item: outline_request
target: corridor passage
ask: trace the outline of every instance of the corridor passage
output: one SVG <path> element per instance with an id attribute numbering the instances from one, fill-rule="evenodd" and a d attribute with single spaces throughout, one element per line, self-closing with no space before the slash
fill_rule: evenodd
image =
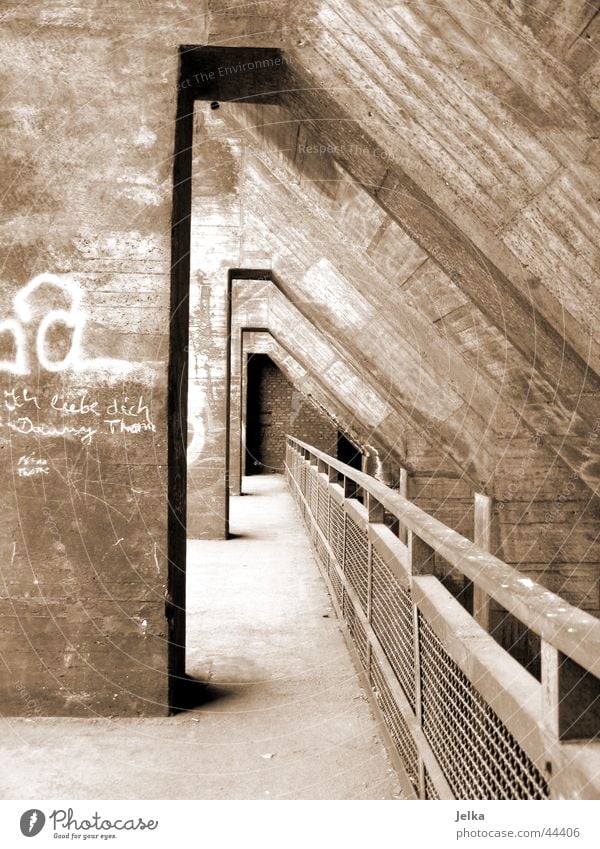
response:
<path id="1" fill-rule="evenodd" d="M 202 722 L 212 724 L 215 735 L 229 742 L 226 758 L 234 757 L 229 769 L 239 774 L 216 789 L 216 796 L 228 796 L 227 782 L 235 781 L 240 793 L 288 798 L 392 798 L 400 791 L 381 741 L 377 725 L 346 646 L 303 525 L 282 475 L 260 475 L 244 478 L 243 496 L 231 499 L 231 531 L 234 538 L 228 541 L 198 541 L 190 543 L 188 558 L 188 673 L 211 684 L 222 696 L 202 709 Z"/>
<path id="2" fill-rule="evenodd" d="M 345 799 L 387 799 L 400 797 L 399 783 L 381 739 L 380 730 L 351 659 L 301 521 L 282 476 L 268 475 L 245 479 L 243 491 L 251 493 L 231 500 L 231 541 L 191 541 L 188 556 L 188 674 L 210 683 L 204 705 L 168 719 L 59 719 L 38 716 L 33 702 L 26 717 L 2 719 L 0 755 L 4 767 L 0 783 L 1 798 Z"/>

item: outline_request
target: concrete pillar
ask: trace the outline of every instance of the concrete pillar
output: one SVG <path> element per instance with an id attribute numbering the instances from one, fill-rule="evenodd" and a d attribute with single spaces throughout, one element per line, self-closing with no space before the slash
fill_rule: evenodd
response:
<path id="1" fill-rule="evenodd" d="M 223 538 L 227 532 L 228 497 L 226 479 L 228 396 L 228 272 L 240 265 L 241 198 L 237 181 L 241 166 L 242 147 L 224 128 L 222 113 L 206 102 L 196 102 L 195 109 L 190 308 L 190 341 L 188 417 L 190 424 L 190 439 L 188 449 L 188 486 L 187 529 L 189 539 Z"/>
<path id="2" fill-rule="evenodd" d="M 241 478 L 244 473 L 245 443 L 245 415 L 247 352 L 244 340 L 248 334 L 244 332 L 244 328 L 259 327 L 268 325 L 268 303 L 267 292 L 272 283 L 253 278 L 243 279 L 235 278 L 231 280 L 231 351 L 229 419 L 230 423 L 229 488 L 230 495 L 239 495 L 241 491 Z"/>
<path id="3" fill-rule="evenodd" d="M 105 715 L 167 714 L 168 707 L 168 633 L 164 607 L 168 580 L 167 497 L 167 363 L 169 354 L 172 178 L 179 42 L 205 39 L 203 16 L 195 1 L 153 8 L 151 17 L 140 3 L 93 9 L 88 1 L 57 5 L 49 16 L 46 2 L 34 0 L 12 20 L 7 43 L 0 47 L 4 67 L 3 96 L 6 113 L 3 172 L 8 175 L 0 249 L 4 261 L 0 293 L 0 556 L 2 585 L 0 592 L 0 709 L 4 714 Z"/>

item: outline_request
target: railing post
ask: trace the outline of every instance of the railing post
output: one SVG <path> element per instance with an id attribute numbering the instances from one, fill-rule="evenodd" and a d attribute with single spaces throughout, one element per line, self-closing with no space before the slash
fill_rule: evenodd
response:
<path id="1" fill-rule="evenodd" d="M 409 566 L 410 566 L 411 578 L 434 573 L 435 551 L 409 529 L 408 536 Z M 415 694 L 415 715 L 420 727 L 422 727 L 422 691 L 421 684 L 419 614 L 417 605 L 413 602 L 412 608 L 413 612 L 413 643 L 415 676 L 414 680 Z M 426 799 L 425 769 L 420 750 L 418 756 L 418 790 L 420 799 Z"/>
<path id="2" fill-rule="evenodd" d="M 549 779 L 550 789 L 550 798 L 558 798 L 560 794 L 557 784 L 560 779 L 559 770 L 555 769 L 554 759 L 559 747 L 559 705 L 560 697 L 559 674 L 559 653 L 553 646 L 541 640 L 541 674 L 542 714 L 544 730 L 544 734 L 548 756 L 544 771 Z"/>
<path id="3" fill-rule="evenodd" d="M 408 472 L 406 468 L 402 467 L 400 468 L 399 485 L 399 494 L 408 500 Z M 408 532 L 406 526 L 400 521 L 399 523 L 398 536 L 401 542 L 406 545 L 408 542 Z"/>
<path id="4" fill-rule="evenodd" d="M 490 497 L 476 492 L 474 498 L 474 543 L 486 551 L 491 551 L 491 545 L 492 501 Z M 477 623 L 485 630 L 489 632 L 490 628 L 490 597 L 475 583 L 473 587 L 473 616 Z"/>
<path id="5" fill-rule="evenodd" d="M 345 498 L 351 498 L 355 497 L 357 488 L 356 483 L 350 478 L 344 475 L 343 482 L 343 489 Z"/>
<path id="6" fill-rule="evenodd" d="M 550 784 L 550 798 L 557 799 L 576 796 L 576 790 L 570 782 L 572 776 L 561 767 L 561 745 L 568 741 L 586 741 L 597 740 L 600 727 L 600 700 L 598 696 L 598 679 L 592 674 L 544 640 L 541 640 L 541 672 L 542 708 L 546 746 L 549 756 L 545 771 Z"/>
<path id="7" fill-rule="evenodd" d="M 375 498 L 371 493 L 367 492 L 366 495 L 366 506 L 368 513 L 369 522 L 376 523 L 383 523 L 384 519 L 384 506 L 378 501 Z"/>
<path id="8" fill-rule="evenodd" d="M 409 558 L 411 575 L 416 576 L 429 574 L 433 574 L 435 554 L 434 550 L 422 540 L 413 532 L 409 530 L 408 539 Z"/>

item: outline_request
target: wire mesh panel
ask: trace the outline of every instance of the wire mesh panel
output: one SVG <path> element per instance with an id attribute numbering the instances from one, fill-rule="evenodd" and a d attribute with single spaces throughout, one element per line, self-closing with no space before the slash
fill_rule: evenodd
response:
<path id="1" fill-rule="evenodd" d="M 344 509 L 331 497 L 329 512 L 329 541 L 333 552 L 339 564 L 342 565 L 344 556 Z"/>
<path id="2" fill-rule="evenodd" d="M 318 480 L 313 466 L 309 471 L 311 483 L 310 499 L 309 502 L 312 514 L 316 521 L 316 519 L 318 512 Z"/>
<path id="3" fill-rule="evenodd" d="M 308 517 L 309 509 L 306 500 L 309 483 L 310 480 L 306 465 L 303 461 L 300 468 L 301 475 L 300 476 L 300 491 L 304 500 L 301 499 L 302 509 L 302 514 L 306 524 L 309 525 L 309 515 Z"/>
<path id="4" fill-rule="evenodd" d="M 374 547 L 372 555 L 371 623 L 377 636 L 413 710 L 415 709 L 415 680 L 414 663 L 413 612 L 410 588 L 401 584 Z"/>
<path id="5" fill-rule="evenodd" d="M 342 581 L 338 572 L 336 568 L 332 565 L 329 571 L 329 575 L 336 599 L 341 609 L 343 600 L 343 586 Z"/>
<path id="6" fill-rule="evenodd" d="M 286 465 L 292 477 L 297 477 L 297 473 L 298 455 L 289 444 L 286 447 Z"/>
<path id="7" fill-rule="evenodd" d="M 316 483 L 311 469 L 307 467 L 306 474 L 306 492 L 307 510 L 306 514 L 308 527 L 312 530 L 315 513 L 314 507 Z"/>
<path id="8" fill-rule="evenodd" d="M 346 597 L 344 605 L 344 617 L 347 623 L 349 631 L 355 645 L 360 660 L 364 668 L 367 669 L 368 658 L 367 641 L 367 637 L 363 626 L 350 599 Z"/>
<path id="9" fill-rule="evenodd" d="M 372 655 L 371 659 L 370 676 L 374 689 L 374 694 L 390 733 L 392 739 L 399 753 L 408 777 L 414 787 L 418 789 L 418 756 L 417 749 L 412 736 L 386 681 L 385 677 L 376 659 Z"/>
<path id="10" fill-rule="evenodd" d="M 304 473 L 304 486 L 303 493 L 307 502 L 307 506 L 310 511 L 311 504 L 312 482 L 312 476 L 309 464 L 304 463 L 303 467 Z"/>
<path id="11" fill-rule="evenodd" d="M 329 502 L 330 498 L 327 485 L 320 481 L 318 483 L 318 502 L 317 519 L 318 525 L 323 534 L 327 537 L 329 530 Z"/>
<path id="12" fill-rule="evenodd" d="M 300 490 L 303 495 L 307 494 L 306 493 L 306 480 L 307 474 L 306 465 L 301 461 L 299 472 L 300 470 L 299 481 Z"/>
<path id="13" fill-rule="evenodd" d="M 457 799 L 546 799 L 549 794 L 548 786 L 543 776 L 510 732 L 449 655 L 423 616 L 419 613 L 419 627 L 422 711 L 423 730 Z"/>
<path id="14" fill-rule="evenodd" d="M 328 571 L 329 561 L 329 557 L 327 549 L 320 534 L 316 533 L 315 536 L 315 545 L 318 556 L 326 572 Z"/>
<path id="15" fill-rule="evenodd" d="M 424 767 L 424 791 L 425 799 L 430 800 L 436 800 L 440 798 L 435 786 L 427 769 Z"/>
<path id="16" fill-rule="evenodd" d="M 347 513 L 345 519 L 345 547 L 344 570 L 350 584 L 357 594 L 365 614 L 367 610 L 368 580 L 368 540 L 367 535 Z"/>

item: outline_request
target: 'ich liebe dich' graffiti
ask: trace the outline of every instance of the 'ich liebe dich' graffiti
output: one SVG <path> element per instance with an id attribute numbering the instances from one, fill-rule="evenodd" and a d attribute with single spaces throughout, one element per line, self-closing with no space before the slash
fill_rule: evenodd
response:
<path id="1" fill-rule="evenodd" d="M 136 434 L 147 432 L 156 433 L 156 427 L 152 421 L 149 408 L 141 394 L 133 401 L 126 396 L 120 401 L 114 398 L 107 404 L 91 398 L 86 389 L 75 396 L 55 393 L 47 403 L 41 400 L 28 389 L 4 391 L 3 408 L 13 416 L 4 425 L 14 432 L 25 435 L 29 434 L 44 437 L 79 437 L 83 445 L 90 444 L 97 433 L 114 434 Z M 46 414 L 56 416 L 57 412 L 64 420 L 59 424 L 51 424 L 44 421 Z M 86 423 L 81 423 L 81 417 L 85 417 Z"/>
<path id="2" fill-rule="evenodd" d="M 12 315 L 0 321 L 0 340 L 11 342 L 11 353 L 0 361 L 0 371 L 17 377 L 45 371 L 51 373 L 69 372 L 73 373 L 96 372 L 109 382 L 144 364 L 108 357 L 87 358 L 81 350 L 88 318 L 82 307 L 82 296 L 79 286 L 72 281 L 52 274 L 45 273 L 34 277 L 12 299 Z M 62 437 L 80 440 L 83 445 L 90 445 L 97 434 L 105 435 L 156 433 L 149 407 L 137 391 L 133 397 L 96 397 L 90 389 L 77 389 L 67 392 L 43 395 L 24 386 L 4 391 L 4 398 L 0 402 L 0 427 L 21 435 L 42 438 Z M 47 474 L 47 465 L 29 455 L 22 455 L 17 464 L 17 476 L 28 477 Z M 34 297 L 40 293 L 67 300 L 67 308 L 48 308 L 43 306 L 44 301 Z M 59 329 L 68 332 L 68 347 L 57 356 L 52 341 Z"/>

